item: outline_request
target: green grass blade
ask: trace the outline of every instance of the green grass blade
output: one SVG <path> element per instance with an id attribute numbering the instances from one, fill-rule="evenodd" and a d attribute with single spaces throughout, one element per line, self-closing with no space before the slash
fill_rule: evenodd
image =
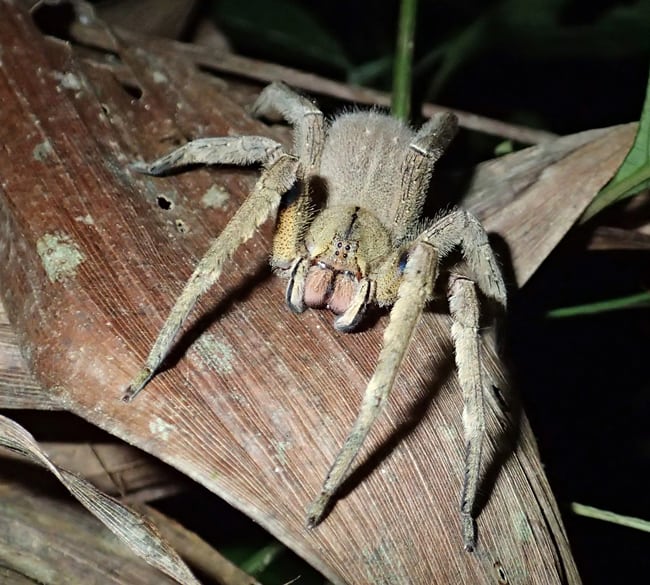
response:
<path id="1" fill-rule="evenodd" d="M 378 58 L 350 68 L 347 75 L 347 82 L 351 84 L 365 86 L 371 86 L 383 77 L 388 78 L 393 67 L 394 59 L 394 55 L 392 54 L 382 56 Z"/>
<path id="2" fill-rule="evenodd" d="M 393 116 L 404 121 L 408 121 L 410 115 L 412 71 L 414 40 L 417 6 L 417 0 L 401 0 L 396 51 L 394 67 L 391 109 Z"/>
<path id="3" fill-rule="evenodd" d="M 647 532 L 650 532 L 650 521 L 645 520 L 634 517 L 626 516 L 603 510 L 589 506 L 577 503 L 571 503 L 571 509 L 574 514 L 581 516 L 600 520 L 628 527 Z"/>
<path id="4" fill-rule="evenodd" d="M 650 78 L 649 80 L 645 100 L 637 133 L 632 147 L 613 179 L 604 187 L 581 216 L 580 223 L 584 223 L 605 208 L 621 200 L 631 196 L 646 188 L 650 187 Z"/>
<path id="5" fill-rule="evenodd" d="M 321 21 L 308 4 L 293 0 L 247 0 L 243 2 L 239 0 L 221 0 L 217 3 L 212 3 L 213 16 L 235 44 L 245 44 L 265 53 L 268 60 L 274 59 L 302 63 L 304 67 L 325 65 L 346 73 L 352 66 L 340 41 Z"/>
<path id="6" fill-rule="evenodd" d="M 624 297 L 582 305 L 554 309 L 547 312 L 546 316 L 550 318 L 560 318 L 599 313 L 616 310 L 630 309 L 650 307 L 650 291 L 640 293 Z"/>

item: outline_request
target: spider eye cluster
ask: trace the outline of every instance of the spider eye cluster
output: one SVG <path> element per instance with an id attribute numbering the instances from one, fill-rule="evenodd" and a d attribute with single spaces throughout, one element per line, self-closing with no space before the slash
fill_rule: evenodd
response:
<path id="1" fill-rule="evenodd" d="M 349 256 L 353 259 L 357 251 L 358 246 L 358 242 L 342 239 L 344 238 L 335 237 L 333 241 L 333 256 L 338 260 L 347 260 Z"/>
<path id="2" fill-rule="evenodd" d="M 338 240 L 334 254 L 335 256 L 339 256 L 345 259 L 348 257 L 348 253 L 352 251 L 353 247 L 351 243 L 342 244 L 344 243 Z"/>

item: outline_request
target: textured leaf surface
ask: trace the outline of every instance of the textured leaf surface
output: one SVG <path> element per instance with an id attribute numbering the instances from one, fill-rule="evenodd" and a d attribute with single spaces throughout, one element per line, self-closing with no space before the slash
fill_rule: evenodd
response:
<path id="1" fill-rule="evenodd" d="M 3 68 L 0 78 L 0 140 L 11 154 L 0 158 L 0 286 L 7 311 L 37 380 L 52 401 L 173 465 L 258 521 L 336 583 L 373 584 L 495 583 L 504 573 L 512 584 L 579 582 L 559 514 L 544 475 L 526 418 L 522 414 L 487 334 L 484 347 L 487 375 L 499 392 L 488 402 L 490 441 L 484 491 L 487 500 L 478 519 L 479 549 L 471 556 L 462 551 L 458 514 L 463 458 L 462 401 L 454 370 L 448 314 L 428 312 L 418 326 L 392 396 L 339 500 L 323 524 L 311 532 L 304 529 L 305 511 L 350 426 L 377 357 L 386 320 L 384 314 L 357 335 L 333 332 L 330 314 L 313 310 L 297 317 L 284 308 L 282 283 L 271 276 L 267 263 L 272 225 L 267 225 L 238 252 L 222 280 L 204 297 L 184 330 L 166 369 L 134 403 L 126 406 L 119 398 L 144 358 L 178 292 L 214 236 L 224 226 L 253 184 L 254 170 L 202 169 L 163 178 L 142 177 L 129 171 L 132 161 L 150 160 L 189 138 L 230 134 L 263 134 L 287 141 L 286 129 L 270 128 L 245 113 L 260 87 L 200 74 L 193 59 L 206 59 L 207 52 L 174 44 L 112 34 L 97 23 L 74 24 L 73 35 L 83 36 L 83 46 L 111 52 L 110 59 L 97 59 L 67 43 L 43 37 L 27 16 L 3 1 L 0 22 Z M 506 244 L 501 255 L 519 285 L 526 281 L 614 171 L 631 143 L 633 128 L 623 127 L 567 138 L 505 157 L 482 167 L 476 175 L 470 204 Z M 501 399 L 509 408 L 502 417 L 495 405 Z"/>

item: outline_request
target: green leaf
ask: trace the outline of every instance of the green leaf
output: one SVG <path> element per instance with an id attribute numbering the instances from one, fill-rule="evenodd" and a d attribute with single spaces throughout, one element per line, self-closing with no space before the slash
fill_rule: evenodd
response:
<path id="1" fill-rule="evenodd" d="M 379 79 L 386 76 L 392 70 L 394 59 L 394 55 L 389 54 L 353 67 L 348 72 L 346 80 L 349 84 L 365 86 L 371 86 L 376 83 Z"/>
<path id="2" fill-rule="evenodd" d="M 640 191 L 650 187 L 650 80 L 649 78 L 646 96 L 636 137 L 632 147 L 613 179 L 603 188 L 581 216 L 580 223 L 584 223 L 603 209 L 621 200 L 636 194 Z"/>
<path id="3" fill-rule="evenodd" d="M 590 60 L 596 59 L 631 59 L 644 58 L 650 50 L 650 36 L 647 24 L 650 18 L 650 2 L 612 2 L 596 7 L 584 22 L 567 23 L 567 14 L 574 11 L 576 3 L 569 0 L 496 0 L 492 2 L 474 3 L 473 11 L 466 11 L 471 17 L 462 24 L 453 26 L 444 42 L 435 43 L 415 66 L 414 73 L 417 78 L 432 78 L 426 99 L 435 100 L 449 80 L 479 55 L 496 54 L 512 55 L 521 60 L 540 61 L 548 66 L 558 60 L 564 61 L 578 58 Z"/>
<path id="4" fill-rule="evenodd" d="M 436 99 L 447 82 L 457 70 L 459 70 L 486 46 L 490 43 L 486 38 L 487 24 L 491 21 L 485 17 L 473 22 L 442 45 L 436 48 L 429 54 L 424 57 L 418 68 L 420 72 L 425 62 L 433 63 L 440 59 L 440 64 L 432 79 L 427 90 L 428 99 L 432 100 Z"/>
<path id="5" fill-rule="evenodd" d="M 286 0 L 275 0 L 271 2 L 264 0 L 223 0 L 216 4 L 215 15 L 219 23 L 238 44 L 256 47 L 272 57 L 288 59 L 295 58 L 331 66 L 347 72 L 351 65 L 342 47 L 337 40 L 302 3 Z"/>
<path id="6" fill-rule="evenodd" d="M 495 146 L 494 151 L 494 156 L 501 156 L 512 153 L 514 150 L 514 145 L 512 140 L 504 140 Z"/>
<path id="7" fill-rule="evenodd" d="M 619 298 L 587 304 L 570 307 L 558 308 L 547 312 L 546 316 L 550 318 L 557 318 L 570 317 L 588 314 L 595 314 L 608 311 L 641 308 L 650 306 L 650 292 L 646 292 Z"/>
<path id="8" fill-rule="evenodd" d="M 262 573 L 282 554 L 287 550 L 285 546 L 278 541 L 274 541 L 258 550 L 245 561 L 242 563 L 240 568 L 253 576 L 258 576 Z"/>

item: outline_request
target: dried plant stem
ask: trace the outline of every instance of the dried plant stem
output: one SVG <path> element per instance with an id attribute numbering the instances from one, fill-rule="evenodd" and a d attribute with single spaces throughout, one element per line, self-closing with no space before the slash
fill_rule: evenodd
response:
<path id="1" fill-rule="evenodd" d="M 308 92 L 368 105 L 390 106 L 390 98 L 387 93 L 362 87 L 349 85 L 295 69 L 249 58 L 227 52 L 217 52 L 210 48 L 162 39 L 146 39 L 140 35 L 124 29 L 115 29 L 117 36 L 125 42 L 139 43 L 149 49 L 190 59 L 200 68 L 268 83 L 280 79 L 295 88 Z M 422 115 L 428 118 L 438 112 L 453 112 L 459 119 L 460 125 L 465 128 L 525 144 L 535 144 L 548 142 L 557 138 L 557 135 L 547 131 L 512 124 L 460 110 L 427 103 L 422 106 Z M 72 25 L 71 30 L 72 37 L 82 44 L 107 50 L 114 50 L 113 42 L 104 34 L 91 26 Z M 119 65 L 103 63 L 103 67 L 112 71 L 118 79 L 137 84 L 137 80 L 132 78 L 129 68 Z"/>

